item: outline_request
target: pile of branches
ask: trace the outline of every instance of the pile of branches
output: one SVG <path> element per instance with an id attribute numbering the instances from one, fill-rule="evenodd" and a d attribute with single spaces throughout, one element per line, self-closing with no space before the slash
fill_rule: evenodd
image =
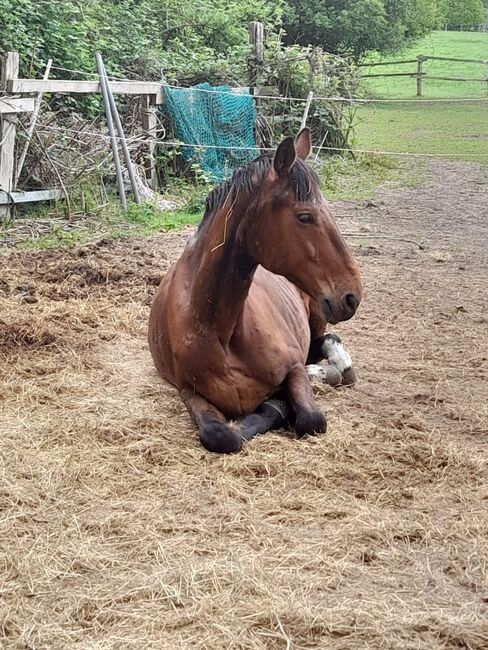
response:
<path id="1" fill-rule="evenodd" d="M 356 69 L 343 58 L 323 52 L 320 48 L 278 47 L 268 53 L 258 81 L 260 94 L 273 95 L 272 99 L 258 100 L 257 140 L 259 146 L 274 147 L 284 135 L 297 133 L 302 117 L 306 98 L 311 90 L 314 94 L 306 124 L 311 128 L 314 145 L 332 149 L 348 149 L 355 109 L 347 99 L 356 96 L 358 79 Z M 75 209 L 88 212 L 107 203 L 107 187 L 113 188 L 114 169 L 105 119 L 99 97 L 89 98 L 90 106 L 81 105 L 71 98 L 58 97 L 43 105 L 16 190 L 44 189 L 48 187 L 60 187 L 68 200 L 68 211 Z M 134 96 L 121 103 L 122 118 L 132 160 L 143 174 L 146 136 L 142 128 L 141 103 Z M 160 180 L 164 183 L 171 174 L 188 175 L 188 169 L 178 162 L 178 147 L 168 150 L 162 150 L 158 158 Z M 172 125 L 162 116 L 159 132 L 155 137 L 163 139 Z M 19 141 L 27 130 L 29 118 L 27 114 L 20 122 Z M 343 97 L 345 101 L 327 101 L 331 97 Z"/>
<path id="2" fill-rule="evenodd" d="M 114 168 L 105 116 L 98 112 L 94 117 L 88 118 L 78 111 L 73 111 L 66 104 L 58 105 L 54 102 L 48 103 L 44 102 L 39 115 L 19 181 L 16 189 L 23 190 L 45 189 L 47 187 L 60 187 L 69 201 L 76 204 L 77 209 L 88 211 L 107 202 L 107 187 L 112 185 Z M 135 96 L 125 103 L 123 120 L 131 158 L 142 170 L 145 156 L 145 135 L 142 128 L 141 114 L 142 106 Z M 31 116 L 26 115 L 19 124 L 19 150 L 22 146 Z"/>
<path id="3" fill-rule="evenodd" d="M 292 46 L 284 49 L 278 49 L 270 54 L 261 76 L 263 92 L 276 94 L 287 99 L 263 100 L 259 116 L 259 132 L 261 141 L 264 146 L 273 146 L 283 134 L 293 134 L 298 130 L 304 110 L 304 101 L 311 90 L 315 96 L 311 104 L 307 124 L 311 128 L 313 142 L 318 146 L 342 149 L 348 149 L 355 114 L 354 105 L 348 100 L 357 96 L 358 78 L 357 68 L 351 63 L 341 57 L 327 53 L 320 48 Z M 340 96 L 344 101 L 336 101 Z M 334 101 L 326 100 L 334 97 Z"/>

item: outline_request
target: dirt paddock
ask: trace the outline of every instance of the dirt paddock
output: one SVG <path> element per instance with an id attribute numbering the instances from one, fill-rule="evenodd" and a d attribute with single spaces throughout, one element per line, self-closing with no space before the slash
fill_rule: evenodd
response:
<path id="1" fill-rule="evenodd" d="M 155 376 L 145 340 L 149 303 L 162 274 L 184 244 L 188 233 L 162 234 L 147 240 L 104 241 L 69 250 L 5 253 L 0 272 L 1 473 L 0 478 L 0 634 L 4 648 L 56 649 L 63 648 L 268 649 L 488 649 L 488 418 L 487 385 L 488 169 L 472 164 L 436 162 L 425 167 L 423 186 L 413 189 L 383 188 L 372 202 L 340 202 L 333 206 L 343 231 L 371 233 L 370 240 L 351 240 L 365 279 L 365 299 L 356 318 L 335 328 L 351 350 L 361 382 L 353 389 L 316 388 L 318 403 L 328 411 L 329 431 L 325 436 L 300 441 L 284 431 L 268 434 L 247 445 L 239 456 L 221 457 L 205 454 L 177 394 Z M 379 233 L 423 242 L 424 250 L 406 242 L 372 238 Z"/>

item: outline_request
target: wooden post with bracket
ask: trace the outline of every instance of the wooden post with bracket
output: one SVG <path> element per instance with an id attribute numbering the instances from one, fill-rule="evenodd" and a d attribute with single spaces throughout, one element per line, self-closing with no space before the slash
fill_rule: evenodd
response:
<path id="1" fill-rule="evenodd" d="M 157 113 L 157 96 L 153 94 L 146 94 L 141 96 L 141 121 L 144 134 L 147 138 L 146 152 L 144 164 L 146 173 L 146 179 L 149 186 L 153 189 L 157 189 L 157 180 L 155 158 L 155 150 L 157 145 L 156 141 L 158 120 Z"/>
<path id="2" fill-rule="evenodd" d="M 0 193 L 5 194 L 7 198 L 7 203 L 0 206 L 0 220 L 4 220 L 9 218 L 11 209 L 9 198 L 14 189 L 15 163 L 15 150 L 16 128 L 18 117 L 18 112 L 21 112 L 22 106 L 19 102 L 7 97 L 2 99 L 0 106 Z M 7 52 L 4 56 L 2 63 L 1 78 L 1 90 L 5 92 L 9 80 L 18 78 L 19 68 L 19 54 L 16 52 Z"/>

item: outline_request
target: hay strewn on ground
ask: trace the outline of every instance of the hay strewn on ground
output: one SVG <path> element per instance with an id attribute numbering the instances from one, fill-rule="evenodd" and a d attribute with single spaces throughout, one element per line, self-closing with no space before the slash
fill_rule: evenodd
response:
<path id="1" fill-rule="evenodd" d="M 275 649 L 453 648 L 480 649 L 488 647 L 487 321 L 486 171 L 469 164 L 435 163 L 423 189 L 384 192 L 376 204 L 343 203 L 335 206 L 342 228 L 411 236 L 428 244 L 423 252 L 401 242 L 372 239 L 356 250 L 365 277 L 366 295 L 358 317 L 336 329 L 349 345 L 361 379 L 356 389 L 317 389 L 317 399 L 330 415 L 328 435 L 300 441 L 281 431 L 251 442 L 238 457 L 217 457 L 203 451 L 178 396 L 153 371 L 145 339 L 148 305 L 162 273 L 184 243 L 187 233 L 162 235 L 143 241 L 102 242 L 72 250 L 14 253 L 3 260 L 0 276 L 0 344 L 2 463 L 0 490 L 1 633 L 5 648 L 126 648 Z"/>

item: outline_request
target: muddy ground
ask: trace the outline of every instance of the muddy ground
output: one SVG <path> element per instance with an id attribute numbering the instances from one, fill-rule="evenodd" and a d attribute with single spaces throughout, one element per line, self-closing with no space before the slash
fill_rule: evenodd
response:
<path id="1" fill-rule="evenodd" d="M 162 274 L 184 245 L 188 233 L 162 234 L 146 240 L 105 241 L 76 248 L 3 254 L 0 272 L 0 405 L 1 409 L 0 538 L 0 631 L 4 648 L 306 649 L 418 648 L 424 650 L 488 648 L 488 309 L 488 169 L 470 163 L 430 162 L 421 187 L 400 190 L 385 187 L 370 201 L 335 203 L 334 209 L 343 232 L 364 233 L 364 239 L 350 238 L 365 279 L 365 299 L 356 318 L 335 328 L 351 350 L 361 382 L 353 389 L 316 388 L 318 403 L 328 411 L 329 431 L 325 436 L 300 441 L 282 430 L 250 442 L 239 456 L 221 457 L 204 452 L 178 396 L 154 372 L 145 340 L 148 306 Z M 417 240 L 418 245 L 376 235 Z"/>

